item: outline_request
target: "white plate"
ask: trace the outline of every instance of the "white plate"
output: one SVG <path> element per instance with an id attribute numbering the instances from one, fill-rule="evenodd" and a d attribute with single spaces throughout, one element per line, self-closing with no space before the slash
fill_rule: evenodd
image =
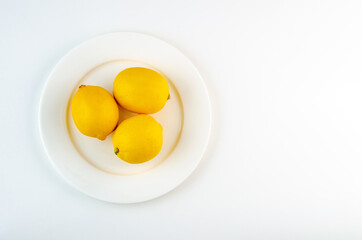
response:
<path id="1" fill-rule="evenodd" d="M 177 49 L 165 42 L 147 35 L 129 32 L 120 32 L 103 35 L 87 41 L 76 47 L 60 60 L 50 75 L 43 90 L 40 106 L 39 125 L 43 144 L 50 159 L 57 170 L 66 180 L 79 190 L 95 198 L 106 201 L 120 203 L 130 203 L 146 201 L 162 195 L 175 188 L 187 178 L 197 166 L 206 148 L 209 139 L 211 126 L 211 109 L 208 95 L 204 82 L 194 65 Z M 135 165 L 126 163 L 119 159 L 113 152 L 111 135 L 104 141 L 82 135 L 76 128 L 71 118 L 69 104 L 72 97 L 79 85 L 85 84 L 102 86 L 112 93 L 113 80 L 118 73 L 124 69 L 133 66 L 142 66 L 155 69 L 166 77 L 169 83 L 171 98 L 160 112 L 152 115 L 163 125 L 164 143 L 160 154 L 154 159 L 146 163 Z M 121 109 L 121 120 L 134 114 Z"/>

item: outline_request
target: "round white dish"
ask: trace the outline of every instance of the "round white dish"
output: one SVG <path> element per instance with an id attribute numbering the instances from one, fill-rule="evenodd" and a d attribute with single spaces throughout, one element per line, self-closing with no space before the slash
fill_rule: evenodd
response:
<path id="1" fill-rule="evenodd" d="M 207 90 L 201 77 L 194 65 L 177 49 L 165 42 L 154 37 L 143 34 L 130 32 L 119 32 L 107 34 L 88 40 L 73 49 L 61 59 L 50 75 L 43 90 L 40 104 L 39 119 L 39 125 L 41 138 L 46 151 L 51 161 L 60 174 L 73 186 L 82 192 L 100 200 L 119 203 L 130 203 L 146 201 L 162 195 L 175 188 L 187 178 L 197 166 L 203 155 L 209 139 L 211 127 L 211 109 Z M 139 66 L 151 68 L 163 74 L 169 82 L 171 98 L 160 112 L 152 115 L 163 127 L 164 143 L 160 154 L 154 159 L 146 163 L 133 165 L 120 160 L 113 152 L 112 139 L 112 134 L 104 141 L 84 136 L 77 130 L 71 117 L 69 106 L 72 97 L 77 89 L 81 84 L 102 86 L 112 93 L 113 81 L 116 75 L 123 69 L 134 66 Z M 135 114 L 121 109 L 120 119 L 124 119 Z"/>

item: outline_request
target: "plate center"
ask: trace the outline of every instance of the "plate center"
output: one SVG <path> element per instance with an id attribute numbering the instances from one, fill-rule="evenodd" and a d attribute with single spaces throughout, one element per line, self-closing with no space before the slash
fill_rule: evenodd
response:
<path id="1" fill-rule="evenodd" d="M 181 98 L 177 90 L 171 80 L 160 71 L 145 63 L 128 60 L 116 60 L 103 63 L 90 70 L 77 84 L 74 88 L 68 104 L 67 122 L 68 132 L 74 146 L 85 161 L 102 171 L 117 175 L 132 175 L 145 172 L 157 166 L 167 159 L 176 146 L 181 135 L 183 123 L 183 110 Z M 114 154 L 112 139 L 113 133 L 109 135 L 103 142 L 95 138 L 88 137 L 80 133 L 73 121 L 70 110 L 70 105 L 71 99 L 80 85 L 95 85 L 103 87 L 111 93 L 113 92 L 113 82 L 118 73 L 129 67 L 146 67 L 158 71 L 167 79 L 171 98 L 167 102 L 164 108 L 160 111 L 151 115 L 163 126 L 163 145 L 160 153 L 153 159 L 145 163 L 139 164 L 130 164 L 123 161 Z M 128 111 L 120 107 L 120 122 L 136 114 Z"/>

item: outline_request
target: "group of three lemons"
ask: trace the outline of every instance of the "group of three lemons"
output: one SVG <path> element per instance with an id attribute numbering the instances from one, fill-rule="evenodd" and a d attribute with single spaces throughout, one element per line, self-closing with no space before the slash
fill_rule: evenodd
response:
<path id="1" fill-rule="evenodd" d="M 116 77 L 113 84 L 113 97 L 108 91 L 101 87 L 88 85 L 81 85 L 74 96 L 71 103 L 71 111 L 74 122 L 79 131 L 86 136 L 93 137 L 103 140 L 112 132 L 115 130 L 112 138 L 115 154 L 121 159 L 131 164 L 142 163 L 148 161 L 155 157 L 160 152 L 163 142 L 162 127 L 152 116 L 146 115 L 160 111 L 165 105 L 169 97 L 169 88 L 166 79 L 159 73 L 151 69 L 138 67 L 133 67 L 121 71 Z M 129 118 L 119 123 L 119 109 L 117 103 L 126 110 L 141 114 Z"/>

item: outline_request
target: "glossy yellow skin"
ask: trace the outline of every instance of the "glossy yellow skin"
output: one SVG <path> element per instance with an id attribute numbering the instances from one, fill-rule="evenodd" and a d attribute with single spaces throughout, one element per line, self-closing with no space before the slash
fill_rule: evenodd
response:
<path id="1" fill-rule="evenodd" d="M 163 142 L 162 127 L 153 117 L 144 114 L 140 114 L 127 119 L 120 123 L 113 135 L 113 143 L 115 154 L 121 159 L 129 163 L 133 164 L 137 164 L 149 161 L 157 155 L 160 151 L 162 147 Z"/>
<path id="2" fill-rule="evenodd" d="M 117 75 L 114 81 L 113 90 L 114 97 L 121 106 L 126 109 L 133 112 L 151 114 L 160 111 L 165 105 L 169 97 L 169 87 L 167 81 L 162 75 L 155 71 L 147 68 L 137 67 L 133 67 L 124 70 Z"/>
<path id="3" fill-rule="evenodd" d="M 108 91 L 101 87 L 95 86 L 83 85 L 79 87 L 79 88 L 73 98 L 71 104 L 71 110 L 73 119 L 75 124 L 80 132 L 86 136 L 93 137 L 103 140 L 114 130 L 118 123 L 119 117 L 119 111 L 118 106 L 114 98 Z"/>

